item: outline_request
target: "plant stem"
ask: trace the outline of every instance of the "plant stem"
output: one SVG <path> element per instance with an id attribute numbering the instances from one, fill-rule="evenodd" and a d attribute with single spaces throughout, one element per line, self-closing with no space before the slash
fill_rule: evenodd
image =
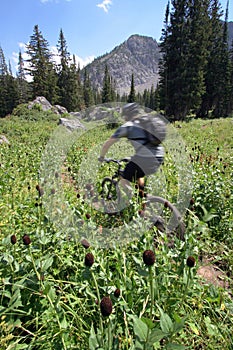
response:
<path id="1" fill-rule="evenodd" d="M 154 282 L 153 269 L 152 271 L 153 266 L 149 266 L 149 273 L 150 289 L 151 302 L 150 311 L 150 318 L 152 321 L 152 317 L 154 302 Z"/>
<path id="2" fill-rule="evenodd" d="M 91 269 L 91 274 L 94 282 L 97 294 L 98 303 L 100 315 L 100 328 L 102 336 L 101 340 L 102 342 L 101 346 L 103 347 L 103 339 L 104 331 L 103 322 L 101 314 L 100 303 L 101 302 L 99 290 L 97 282 L 94 274 L 92 270 Z"/>

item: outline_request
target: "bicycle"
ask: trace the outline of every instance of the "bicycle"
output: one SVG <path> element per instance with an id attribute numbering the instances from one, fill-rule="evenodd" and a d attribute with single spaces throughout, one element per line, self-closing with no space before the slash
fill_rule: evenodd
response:
<path id="1" fill-rule="evenodd" d="M 149 194 L 147 194 L 143 200 L 144 210 L 144 218 L 149 219 L 154 226 L 156 226 L 159 231 L 164 232 L 169 236 L 173 235 L 175 234 L 180 240 L 184 240 L 185 229 L 185 225 L 182 220 L 182 216 L 176 206 L 166 199 L 162 197 Z M 115 171 L 111 177 L 105 176 L 101 183 L 100 195 L 102 199 L 102 204 L 107 207 L 108 203 L 114 201 L 115 208 L 119 208 L 119 202 L 121 202 L 121 191 L 119 185 L 120 178 L 123 172 L 122 164 L 129 162 L 130 158 L 125 158 L 118 160 L 109 158 L 105 158 L 101 161 L 104 163 L 114 163 L 118 166 Z M 111 213 L 114 213 L 114 207 L 113 210 Z"/>

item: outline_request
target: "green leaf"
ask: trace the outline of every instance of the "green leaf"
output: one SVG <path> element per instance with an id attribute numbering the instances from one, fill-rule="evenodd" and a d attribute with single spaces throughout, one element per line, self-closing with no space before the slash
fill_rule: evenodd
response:
<path id="1" fill-rule="evenodd" d="M 142 320 L 135 316 L 133 316 L 134 329 L 135 337 L 136 335 L 139 339 L 141 341 L 145 342 L 147 339 L 148 328 L 147 326 Z"/>
<path id="2" fill-rule="evenodd" d="M 184 326 L 185 322 L 185 318 L 182 319 L 176 314 L 173 315 L 175 322 L 173 324 L 173 332 L 175 333 L 179 333 L 177 332 L 181 331 Z"/>
<path id="3" fill-rule="evenodd" d="M 158 329 L 153 329 L 155 330 L 152 330 L 149 336 L 149 339 L 148 340 L 150 344 L 153 344 L 159 341 L 168 335 L 166 334 L 168 333 L 164 333 L 162 330 Z"/>
<path id="4" fill-rule="evenodd" d="M 163 332 L 168 334 L 172 333 L 174 329 L 172 320 L 171 319 L 169 315 L 163 312 L 161 309 L 160 312 L 162 311 L 161 315 L 160 321 L 160 325 Z"/>
<path id="5" fill-rule="evenodd" d="M 66 329 L 68 328 L 68 324 L 65 316 L 65 314 L 61 322 L 60 323 L 61 328 Z"/>
<path id="6" fill-rule="evenodd" d="M 49 257 L 48 257 L 44 260 L 42 261 L 41 266 L 41 270 L 44 272 L 45 271 L 52 265 L 53 261 L 53 257 L 51 256 Z"/>
<path id="7" fill-rule="evenodd" d="M 135 343 L 135 348 L 133 349 L 138 350 L 144 350 L 144 343 L 142 343 L 138 340 L 136 340 Z"/>
<path id="8" fill-rule="evenodd" d="M 211 336 L 219 336 L 219 331 L 217 326 L 211 323 L 211 321 L 209 317 L 207 317 L 209 316 L 205 317 L 205 323 L 207 330 L 208 334 Z"/>
<path id="9" fill-rule="evenodd" d="M 200 334 L 198 329 L 194 323 L 189 322 L 188 324 L 191 329 L 194 333 L 194 334 L 199 335 Z"/>
<path id="10" fill-rule="evenodd" d="M 94 350 L 98 349 L 99 344 L 98 343 L 97 337 L 95 333 L 95 331 L 92 323 L 90 334 L 89 341 L 89 348 L 90 350 Z"/>
<path id="11" fill-rule="evenodd" d="M 23 305 L 21 301 L 21 296 L 20 291 L 18 288 L 14 293 L 10 300 L 9 305 L 8 304 L 10 310 L 11 309 L 17 309 L 18 307 L 22 307 Z"/>
<path id="12" fill-rule="evenodd" d="M 142 317 L 141 320 L 147 325 L 149 329 L 153 329 L 155 326 L 155 322 L 154 324 L 152 320 L 148 318 Z"/>

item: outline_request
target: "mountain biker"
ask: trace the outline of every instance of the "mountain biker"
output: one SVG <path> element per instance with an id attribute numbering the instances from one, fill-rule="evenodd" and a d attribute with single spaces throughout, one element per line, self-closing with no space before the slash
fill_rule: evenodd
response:
<path id="1" fill-rule="evenodd" d="M 122 107 L 122 114 L 124 117 L 126 122 L 116 130 L 112 136 L 105 142 L 100 153 L 99 161 L 103 161 L 106 153 L 111 146 L 121 138 L 127 138 L 131 143 L 135 150 L 135 154 L 130 159 L 122 173 L 122 177 L 121 181 L 125 182 L 125 186 L 129 180 L 129 182 L 134 182 L 138 184 L 140 197 L 144 197 L 144 176 L 155 173 L 163 162 L 164 156 L 164 149 L 161 144 L 155 145 L 148 142 L 145 130 L 136 122 L 140 117 L 140 109 L 138 103 L 128 103 Z"/>

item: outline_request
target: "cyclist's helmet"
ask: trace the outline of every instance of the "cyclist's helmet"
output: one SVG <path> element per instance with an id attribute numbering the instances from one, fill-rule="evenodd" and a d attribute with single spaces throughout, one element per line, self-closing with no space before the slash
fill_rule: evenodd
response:
<path id="1" fill-rule="evenodd" d="M 139 105 L 137 103 L 133 102 L 134 103 L 127 103 L 127 104 L 123 106 L 122 110 L 122 114 L 127 122 L 131 120 L 139 114 Z"/>

